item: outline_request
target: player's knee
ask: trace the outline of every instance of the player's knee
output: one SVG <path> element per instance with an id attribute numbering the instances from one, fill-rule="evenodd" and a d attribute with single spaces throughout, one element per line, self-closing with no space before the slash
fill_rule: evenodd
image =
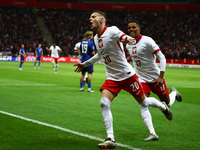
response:
<path id="1" fill-rule="evenodd" d="M 110 101 L 109 99 L 105 97 L 101 97 L 100 105 L 102 108 L 105 107 L 110 107 L 111 102 Z"/>
<path id="2" fill-rule="evenodd" d="M 150 93 L 145 93 L 145 96 L 148 97 L 150 96 Z"/>
<path id="3" fill-rule="evenodd" d="M 148 102 L 146 97 L 140 104 L 140 106 L 144 107 L 148 107 Z"/>

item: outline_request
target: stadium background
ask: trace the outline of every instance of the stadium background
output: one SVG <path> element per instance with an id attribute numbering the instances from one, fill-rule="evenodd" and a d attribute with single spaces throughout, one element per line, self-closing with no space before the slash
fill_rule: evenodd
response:
<path id="1" fill-rule="evenodd" d="M 200 59 L 200 30 L 199 26 L 200 14 L 200 6 L 199 1 L 195 0 L 175 1 L 169 0 L 163 1 L 159 0 L 151 1 L 144 0 L 140 1 L 133 1 L 129 0 L 125 2 L 120 0 L 114 1 L 65 1 L 64 0 L 58 1 L 45 1 L 9 0 L 5 1 L 0 1 L 1 26 L 0 33 L 1 38 L 0 45 L 0 50 L 4 56 L 10 56 L 17 57 L 20 46 L 20 43 L 24 43 L 26 51 L 29 56 L 33 56 L 36 47 L 39 42 L 42 43 L 43 48 L 47 46 L 51 46 L 54 39 L 63 50 L 60 56 L 69 57 L 74 57 L 73 49 L 75 45 L 79 40 L 79 36 L 84 34 L 85 30 L 89 30 L 88 21 L 88 17 L 92 10 L 97 9 L 104 10 L 108 16 L 107 26 L 117 25 L 123 32 L 127 33 L 127 24 L 130 19 L 138 19 L 142 24 L 142 34 L 150 36 L 157 42 L 168 61 L 166 62 L 170 63 L 195 64 L 200 64 L 199 57 Z M 48 51 L 44 50 L 44 55 L 47 56 L 49 55 Z M 0 60 L 5 60 L 10 58 L 5 57 Z M 33 60 L 31 58 L 27 60 Z"/>
<path id="2" fill-rule="evenodd" d="M 79 80 L 80 74 L 74 73 L 74 69 L 73 64 L 67 63 L 59 63 L 59 69 L 56 75 L 52 69 L 51 63 L 41 63 L 41 69 L 33 69 L 33 62 L 25 62 L 23 66 L 23 71 L 18 70 L 19 63 L 18 60 L 9 62 L 18 55 L 20 43 L 25 43 L 26 49 L 29 55 L 33 55 L 36 46 L 38 42 L 42 42 L 43 47 L 51 45 L 51 39 L 47 38 L 52 36 L 52 40 L 56 40 L 65 51 L 61 56 L 73 56 L 71 52 L 75 43 L 79 40 L 78 37 L 88 29 L 88 17 L 93 9 L 98 9 L 105 10 L 108 15 L 108 25 L 116 25 L 126 33 L 126 26 L 129 16 L 140 20 L 143 24 L 143 29 L 142 33 L 153 37 L 162 49 L 166 57 L 173 62 L 198 64 L 199 56 L 199 6 L 198 1 L 156 1 L 152 2 L 142 1 L 129 2 L 125 3 L 117 0 L 114 2 L 107 1 L 102 3 L 92 1 L 72 1 L 68 2 L 64 1 L 41 1 L 7 0 L 5 1 L 0 1 L 0 20 L 1 48 L 3 56 L 0 56 L 0 65 L 0 150 L 80 150 L 91 150 L 98 149 L 97 144 L 105 138 L 105 129 L 102 122 L 101 109 L 99 105 L 100 94 L 99 89 L 105 79 L 105 67 L 101 64 L 95 64 L 95 71 L 93 77 L 93 89 L 97 92 L 91 93 L 86 92 L 84 93 L 79 93 Z M 113 103 L 111 108 L 113 113 L 115 134 L 116 141 L 125 145 L 118 145 L 117 150 L 137 149 L 154 150 L 197 150 L 200 146 L 199 136 L 200 132 L 199 128 L 200 120 L 199 116 L 200 112 L 199 92 L 200 88 L 200 69 L 167 67 L 165 78 L 169 88 L 175 86 L 181 93 L 183 97 L 183 102 L 174 104 L 171 108 L 173 112 L 173 120 L 169 122 L 159 111 L 149 108 L 152 115 L 155 128 L 160 138 L 159 142 L 142 142 L 148 136 L 148 132 L 141 118 L 139 106 L 128 93 L 122 90 Z M 54 128 L 30 122 L 27 122 L 31 120 L 36 120 L 53 125 L 55 125 Z M 55 129 L 55 126 L 79 132 L 76 134 Z M 90 139 L 85 136 L 80 136 L 81 133 L 97 137 L 97 139 Z M 174 54 L 182 52 L 185 57 L 177 56 Z M 76 57 L 68 57 L 74 61 L 76 61 Z M 23 117 L 31 118 L 25 121 Z M 49 29 L 48 33 L 43 29 Z M 44 55 L 49 55 L 46 51 Z M 12 117 L 8 113 L 14 114 Z M 32 56 L 27 59 L 31 60 Z"/>

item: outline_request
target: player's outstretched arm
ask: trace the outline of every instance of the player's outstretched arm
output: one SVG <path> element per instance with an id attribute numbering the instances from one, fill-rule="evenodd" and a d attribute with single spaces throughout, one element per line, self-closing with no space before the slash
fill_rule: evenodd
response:
<path id="1" fill-rule="evenodd" d="M 51 51 L 50 50 L 47 46 L 46 49 L 47 51 Z"/>
<path id="2" fill-rule="evenodd" d="M 159 77 L 155 80 L 156 84 L 156 86 L 158 86 L 162 87 L 163 85 L 163 80 L 166 67 L 166 61 L 165 57 L 161 51 L 159 51 L 155 54 L 158 59 L 159 59 L 160 63 L 160 73 Z"/>
<path id="3" fill-rule="evenodd" d="M 81 63 L 76 63 L 73 65 L 78 67 L 75 69 L 75 72 L 79 72 L 84 68 L 85 68 L 83 64 Z"/>
<path id="4" fill-rule="evenodd" d="M 136 42 L 136 40 L 134 38 L 127 36 L 123 42 L 124 44 L 131 43 L 135 44 Z"/>
<path id="5" fill-rule="evenodd" d="M 101 59 L 101 56 L 98 55 L 98 53 L 96 54 L 91 58 L 83 63 L 78 63 L 74 64 L 74 66 L 78 66 L 75 70 L 75 72 L 79 72 L 84 68 L 88 66 L 93 64 Z"/>

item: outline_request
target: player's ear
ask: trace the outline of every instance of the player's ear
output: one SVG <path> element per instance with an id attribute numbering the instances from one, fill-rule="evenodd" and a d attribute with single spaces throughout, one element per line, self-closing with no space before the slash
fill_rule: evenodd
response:
<path id="1" fill-rule="evenodd" d="M 105 23 L 105 18 L 103 17 L 101 17 L 100 21 L 101 25 L 104 21 Z"/>

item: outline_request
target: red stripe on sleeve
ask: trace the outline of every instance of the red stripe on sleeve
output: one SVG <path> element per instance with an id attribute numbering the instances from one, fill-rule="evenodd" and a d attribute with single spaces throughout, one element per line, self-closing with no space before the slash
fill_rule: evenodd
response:
<path id="1" fill-rule="evenodd" d="M 152 54 L 153 54 L 153 55 L 160 51 L 160 49 L 155 50 Z"/>
<path id="2" fill-rule="evenodd" d="M 120 37 L 120 42 L 125 35 L 126 37 L 126 34 L 122 34 Z"/>

